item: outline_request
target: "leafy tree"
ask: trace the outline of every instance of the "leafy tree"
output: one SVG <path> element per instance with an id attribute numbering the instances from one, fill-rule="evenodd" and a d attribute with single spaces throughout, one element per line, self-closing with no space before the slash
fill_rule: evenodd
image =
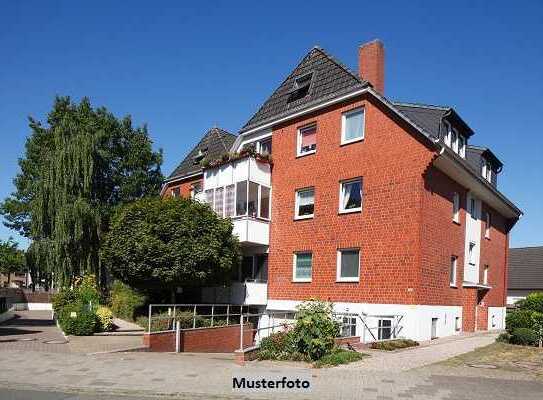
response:
<path id="1" fill-rule="evenodd" d="M 7 275 L 7 283 L 9 287 L 11 279 L 11 274 L 15 272 L 20 272 L 24 269 L 25 265 L 25 260 L 24 251 L 19 249 L 17 243 L 11 238 L 5 241 L 0 241 L 0 272 L 1 272 Z"/>
<path id="2" fill-rule="evenodd" d="M 101 239 L 108 228 L 110 216 L 117 205 L 157 193 L 162 181 L 161 167 L 162 153 L 153 151 L 146 127 L 133 127 L 129 116 L 118 119 L 103 107 L 94 109 L 86 97 L 78 104 L 72 102 L 69 97 L 57 97 L 45 124 L 30 118 L 31 133 L 27 140 L 25 154 L 19 161 L 21 171 L 14 180 L 16 191 L 0 205 L 0 211 L 4 216 L 7 226 L 32 239 L 32 263 L 52 275 L 59 285 L 69 285 L 75 276 L 91 272 L 101 277 L 101 263 L 99 251 Z"/>
<path id="3" fill-rule="evenodd" d="M 239 244 L 236 237 L 232 235 L 233 226 L 230 220 L 218 217 L 207 205 L 185 198 L 172 198 L 165 200 L 158 198 L 147 198 L 120 207 L 112 220 L 111 228 L 106 237 L 103 248 L 103 260 L 114 276 L 130 286 L 143 289 L 162 288 L 169 289 L 174 302 L 175 289 L 180 286 L 196 286 L 228 281 L 232 267 L 238 265 L 240 257 Z"/>

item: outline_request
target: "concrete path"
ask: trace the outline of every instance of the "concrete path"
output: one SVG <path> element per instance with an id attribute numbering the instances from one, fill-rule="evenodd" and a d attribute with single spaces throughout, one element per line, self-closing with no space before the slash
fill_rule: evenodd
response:
<path id="1" fill-rule="evenodd" d="M 440 369 L 438 373 L 429 367 L 407 370 L 408 359 L 413 359 L 412 366 L 418 367 L 436 359 L 431 353 L 439 353 L 441 359 L 475 347 L 492 340 L 494 335 L 484 335 L 463 338 L 403 352 L 375 355 L 371 358 L 355 365 L 326 369 L 311 369 L 302 363 L 252 362 L 243 367 L 237 366 L 231 354 L 120 353 L 87 355 L 74 353 L 67 354 L 21 351 L 0 351 L 0 387 L 27 390 L 90 393 L 100 392 L 119 395 L 123 394 L 136 396 L 147 395 L 170 396 L 189 399 L 210 398 L 239 398 L 240 394 L 232 391 L 232 377 L 271 377 L 278 380 L 282 377 L 308 376 L 312 381 L 312 391 L 308 393 L 244 393 L 243 398 L 291 399 L 313 398 L 326 399 L 340 399 L 389 400 L 398 398 L 429 399 L 472 399 L 493 400 L 515 398 L 540 400 L 543 389 L 543 383 L 528 380 L 527 376 L 515 372 L 493 371 L 491 376 L 485 371 L 470 369 L 471 376 L 462 376 L 455 370 Z M 387 359 L 385 371 L 373 369 L 378 358 Z M 392 368 L 394 361 L 398 363 L 396 368 Z"/>
<path id="2" fill-rule="evenodd" d="M 86 336 L 82 337 L 74 336 L 65 337 L 51 318 L 51 311 L 16 311 L 16 318 L 0 324 L 0 352 L 13 350 L 24 351 L 36 351 L 54 353 L 94 353 L 116 351 L 142 347 L 143 343 L 141 336 L 122 335 L 118 336 Z"/>
<path id="3" fill-rule="evenodd" d="M 478 333 L 464 334 L 435 340 L 430 342 L 422 343 L 420 347 L 401 350 L 393 352 L 373 350 L 362 350 L 371 356 L 372 357 L 359 362 L 337 367 L 343 369 L 355 369 L 369 371 L 386 371 L 395 372 L 408 370 L 424 366 L 446 360 L 452 357 L 475 350 L 476 348 L 485 346 L 494 342 L 498 334 L 497 333 L 478 332 Z"/>

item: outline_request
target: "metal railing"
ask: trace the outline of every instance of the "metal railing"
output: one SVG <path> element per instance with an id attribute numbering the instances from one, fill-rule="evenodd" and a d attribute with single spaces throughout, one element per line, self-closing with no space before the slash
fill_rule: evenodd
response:
<path id="1" fill-rule="evenodd" d="M 176 329 L 175 322 L 179 323 L 180 329 L 191 329 L 207 327 L 224 326 L 235 324 L 240 324 L 241 316 L 250 312 L 253 307 L 251 306 L 239 304 L 214 304 L 198 303 L 186 304 L 150 304 L 148 310 L 147 333 L 158 332 L 173 331 Z"/>

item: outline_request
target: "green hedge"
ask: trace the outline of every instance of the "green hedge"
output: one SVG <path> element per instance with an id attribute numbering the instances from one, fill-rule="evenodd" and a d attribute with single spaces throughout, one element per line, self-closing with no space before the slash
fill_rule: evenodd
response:
<path id="1" fill-rule="evenodd" d="M 113 285 L 110 292 L 110 296 L 111 308 L 114 315 L 119 318 L 131 321 L 135 320 L 135 315 L 138 308 L 145 304 L 145 297 L 126 285 L 118 281 L 116 281 Z"/>
<path id="2" fill-rule="evenodd" d="M 516 328 L 512 333 L 510 340 L 512 344 L 531 346 L 535 345 L 538 341 L 538 334 L 534 330 L 527 328 Z"/>

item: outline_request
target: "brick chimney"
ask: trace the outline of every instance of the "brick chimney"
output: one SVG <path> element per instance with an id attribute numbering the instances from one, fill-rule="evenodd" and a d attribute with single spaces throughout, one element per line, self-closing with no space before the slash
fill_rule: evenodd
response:
<path id="1" fill-rule="evenodd" d="M 359 74 L 361 78 L 370 82 L 373 86 L 375 90 L 384 95 L 384 44 L 379 40 L 377 39 L 359 46 Z"/>

